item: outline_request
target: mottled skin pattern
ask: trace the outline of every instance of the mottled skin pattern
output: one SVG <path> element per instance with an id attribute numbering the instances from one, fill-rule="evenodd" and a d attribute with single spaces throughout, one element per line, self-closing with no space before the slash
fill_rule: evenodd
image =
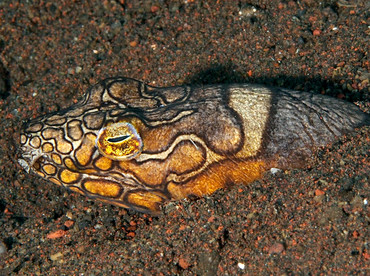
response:
<path id="1" fill-rule="evenodd" d="M 107 79 L 89 89 L 79 103 L 59 112 L 41 117 L 28 123 L 21 137 L 22 156 L 18 162 L 28 171 L 32 171 L 57 184 L 105 202 L 145 212 L 157 212 L 164 201 L 192 196 L 202 196 L 233 183 L 248 183 L 261 177 L 264 172 L 272 167 L 283 168 L 303 167 L 315 148 L 325 145 L 336 137 L 355 128 L 369 123 L 369 115 L 362 112 L 355 105 L 336 99 L 314 94 L 249 84 L 215 85 L 194 87 L 186 86 L 163 88 L 152 87 L 132 79 L 118 77 Z M 114 156 L 117 151 L 122 155 Z"/>

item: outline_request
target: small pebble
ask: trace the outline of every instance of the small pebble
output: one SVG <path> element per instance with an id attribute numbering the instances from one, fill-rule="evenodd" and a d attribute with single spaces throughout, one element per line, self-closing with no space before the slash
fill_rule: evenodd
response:
<path id="1" fill-rule="evenodd" d="M 52 232 L 47 235 L 47 238 L 50 239 L 55 239 L 63 237 L 66 233 L 66 231 L 62 230 L 59 230 Z"/>
<path id="2" fill-rule="evenodd" d="M 7 252 L 7 248 L 5 244 L 4 243 L 0 241 L 0 255 L 1 255 Z"/>
<path id="3" fill-rule="evenodd" d="M 272 175 L 273 173 L 273 175 L 279 172 L 281 172 L 281 169 L 275 168 L 271 168 L 270 171 Z"/>
<path id="4" fill-rule="evenodd" d="M 185 259 L 184 258 L 180 258 L 179 261 L 179 265 L 182 269 L 186 269 L 190 266 L 189 262 Z"/>
<path id="5" fill-rule="evenodd" d="M 78 66 L 76 66 L 75 71 L 76 73 L 80 73 L 82 71 L 82 67 Z"/>
<path id="6" fill-rule="evenodd" d="M 151 8 L 151 12 L 154 13 L 158 11 L 159 9 L 159 7 L 157 6 L 152 6 Z"/>
<path id="7" fill-rule="evenodd" d="M 274 244 L 269 248 L 268 253 L 271 254 L 275 254 L 273 253 L 279 254 L 283 252 L 284 250 L 284 245 L 281 243 L 276 243 Z"/>
<path id="8" fill-rule="evenodd" d="M 63 256 L 64 255 L 60 252 L 50 255 L 50 259 L 53 261 L 55 261 L 60 260 Z"/>
<path id="9" fill-rule="evenodd" d="M 66 217 L 69 218 L 71 221 L 73 219 L 73 215 L 72 212 L 68 211 L 67 210 Z"/>

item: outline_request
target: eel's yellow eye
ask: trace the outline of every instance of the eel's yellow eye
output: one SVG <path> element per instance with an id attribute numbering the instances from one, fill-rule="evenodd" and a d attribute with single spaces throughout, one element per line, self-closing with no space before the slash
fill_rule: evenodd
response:
<path id="1" fill-rule="evenodd" d="M 125 122 L 118 123 L 114 123 L 105 127 L 100 130 L 96 139 L 96 146 L 101 154 L 110 159 L 120 161 L 129 160 L 137 156 L 141 152 L 143 145 L 142 140 L 140 136 L 135 128 L 132 124 Z"/>

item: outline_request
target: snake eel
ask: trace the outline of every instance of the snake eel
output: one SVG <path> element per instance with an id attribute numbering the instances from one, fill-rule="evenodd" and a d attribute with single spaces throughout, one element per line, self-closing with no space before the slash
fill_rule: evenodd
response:
<path id="1" fill-rule="evenodd" d="M 158 213 L 163 202 L 195 196 L 199 197 L 211 194 L 221 188 L 240 183 L 246 184 L 262 177 L 263 173 L 272 168 L 288 169 L 304 167 L 316 148 L 326 145 L 336 137 L 363 125 L 369 125 L 370 116 L 351 103 L 321 95 L 253 84 L 244 84 L 196 86 L 181 86 L 164 88 L 154 87 L 130 78 L 116 77 L 106 79 L 88 89 L 82 100 L 66 109 L 29 121 L 20 136 L 21 152 L 19 163 L 27 172 L 31 171 L 52 182 L 101 201 L 143 212 Z"/>

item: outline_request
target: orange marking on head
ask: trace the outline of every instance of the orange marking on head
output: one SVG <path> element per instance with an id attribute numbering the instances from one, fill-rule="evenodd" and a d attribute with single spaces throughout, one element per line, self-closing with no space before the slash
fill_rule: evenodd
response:
<path id="1" fill-rule="evenodd" d="M 55 184 L 59 185 L 63 185 L 62 184 L 58 179 L 54 178 L 48 178 L 48 180 L 49 180 Z"/>
<path id="2" fill-rule="evenodd" d="M 61 158 L 58 154 L 52 153 L 51 155 L 54 162 L 59 165 L 63 163 L 62 162 Z"/>
<path id="3" fill-rule="evenodd" d="M 122 192 L 122 188 L 121 185 L 115 182 L 106 180 L 96 180 L 90 179 L 83 183 L 83 187 L 90 193 L 101 196 L 114 198 L 119 196 Z"/>
<path id="4" fill-rule="evenodd" d="M 105 171 L 108 170 L 112 167 L 112 160 L 103 156 L 102 156 L 98 158 L 94 163 L 95 166 L 101 170 Z"/>
<path id="5" fill-rule="evenodd" d="M 79 180 L 80 176 L 80 174 L 75 172 L 70 171 L 70 170 L 65 169 L 63 170 L 62 170 L 59 177 L 61 181 L 68 184 L 77 182 Z"/>
<path id="6" fill-rule="evenodd" d="M 170 182 L 167 187 L 168 190 L 174 199 L 181 199 L 189 196 L 190 195 L 195 195 L 199 197 L 211 194 L 217 190 L 223 188 L 232 183 L 240 183 L 247 184 L 261 177 L 266 168 L 266 163 L 262 161 L 239 161 L 225 160 L 213 165 L 208 168 L 201 174 L 195 177 L 189 181 L 183 184 L 177 184 Z"/>
<path id="7" fill-rule="evenodd" d="M 72 144 L 69 142 L 64 140 L 64 139 L 61 138 L 56 140 L 56 149 L 60 152 L 66 154 L 70 153 L 72 150 Z"/>
<path id="8" fill-rule="evenodd" d="M 81 194 L 86 195 L 80 188 L 73 186 L 68 186 L 68 188 L 74 192 L 80 193 Z"/>
<path id="9" fill-rule="evenodd" d="M 67 168 L 71 170 L 77 171 L 78 170 L 75 164 L 74 165 L 74 161 L 69 157 L 66 157 L 64 160 L 64 162 Z"/>
<path id="10" fill-rule="evenodd" d="M 184 174 L 182 173 L 193 171 L 200 167 L 205 161 L 205 151 L 201 145 L 195 145 L 188 141 L 186 141 L 178 145 L 166 159 L 162 160 L 149 160 L 142 163 L 137 163 L 134 161 L 130 162 L 120 162 L 119 166 L 124 170 L 132 171 L 139 179 L 147 185 L 152 186 L 161 185 L 169 173 Z"/>
<path id="11" fill-rule="evenodd" d="M 42 131 L 42 135 L 44 139 L 50 139 L 61 136 L 63 134 L 60 129 L 51 128 L 47 128 Z"/>
<path id="12" fill-rule="evenodd" d="M 21 134 L 20 138 L 20 142 L 22 145 L 26 143 L 28 139 L 24 134 Z"/>
<path id="13" fill-rule="evenodd" d="M 43 144 L 42 147 L 43 152 L 46 152 L 44 153 L 50 152 L 54 150 L 54 148 L 52 144 L 48 142 L 47 142 Z"/>
<path id="14" fill-rule="evenodd" d="M 69 122 L 68 121 L 67 128 L 67 132 L 68 136 L 72 138 L 74 140 L 78 140 L 82 138 L 83 134 L 83 132 L 81 128 L 81 122 L 78 120 L 73 120 Z"/>
<path id="15" fill-rule="evenodd" d="M 123 161 L 119 163 L 119 165 L 122 170 L 131 172 L 142 182 L 149 186 L 155 186 L 161 184 L 165 176 L 163 172 L 166 169 L 161 162 L 160 164 L 159 161 L 150 161 L 140 164 L 135 163 L 137 162 L 127 161 Z"/>
<path id="16" fill-rule="evenodd" d="M 41 123 L 36 123 L 32 124 L 26 128 L 26 132 L 37 132 L 41 130 L 43 126 Z"/>
<path id="17" fill-rule="evenodd" d="M 95 150 L 95 141 L 96 137 L 93 133 L 88 133 L 84 138 L 80 147 L 76 150 L 75 155 L 76 160 L 83 166 L 86 166 L 90 161 L 93 154 Z"/>
<path id="18" fill-rule="evenodd" d="M 177 174 L 181 174 L 186 172 L 193 171 L 200 167 L 204 163 L 206 158 L 205 149 L 199 144 L 194 144 L 189 141 L 185 141 L 175 148 L 173 152 L 168 159 L 167 164 L 166 164 L 171 171 Z"/>
<path id="19" fill-rule="evenodd" d="M 50 164 L 47 164 L 43 166 L 43 169 L 46 174 L 51 175 L 55 174 L 56 172 L 56 167 Z"/>
<path id="20" fill-rule="evenodd" d="M 33 137 L 30 141 L 30 145 L 34 148 L 39 148 L 41 144 L 41 139 L 38 137 L 37 136 Z"/>
<path id="21" fill-rule="evenodd" d="M 167 148 L 173 138 L 174 135 L 176 134 L 173 129 L 173 126 L 169 126 L 165 125 L 165 126 L 158 127 L 151 129 L 149 129 L 145 127 L 143 131 L 140 132 L 142 139 L 144 143 L 143 151 L 147 151 L 151 152 L 156 151 L 159 149 L 163 149 Z"/>
<path id="22" fill-rule="evenodd" d="M 36 173 L 40 176 L 44 178 L 45 176 L 45 174 L 39 171 L 36 171 Z"/>
<path id="23" fill-rule="evenodd" d="M 129 204 L 141 208 L 143 207 L 150 210 L 154 212 L 159 211 L 159 208 L 160 204 L 164 202 L 164 198 L 154 192 L 146 191 L 138 191 L 128 194 L 128 195 L 126 199 Z"/>
<path id="24" fill-rule="evenodd" d="M 66 120 L 66 118 L 60 115 L 54 115 L 50 117 L 46 120 L 46 123 L 49 125 L 59 125 L 63 124 Z"/>

